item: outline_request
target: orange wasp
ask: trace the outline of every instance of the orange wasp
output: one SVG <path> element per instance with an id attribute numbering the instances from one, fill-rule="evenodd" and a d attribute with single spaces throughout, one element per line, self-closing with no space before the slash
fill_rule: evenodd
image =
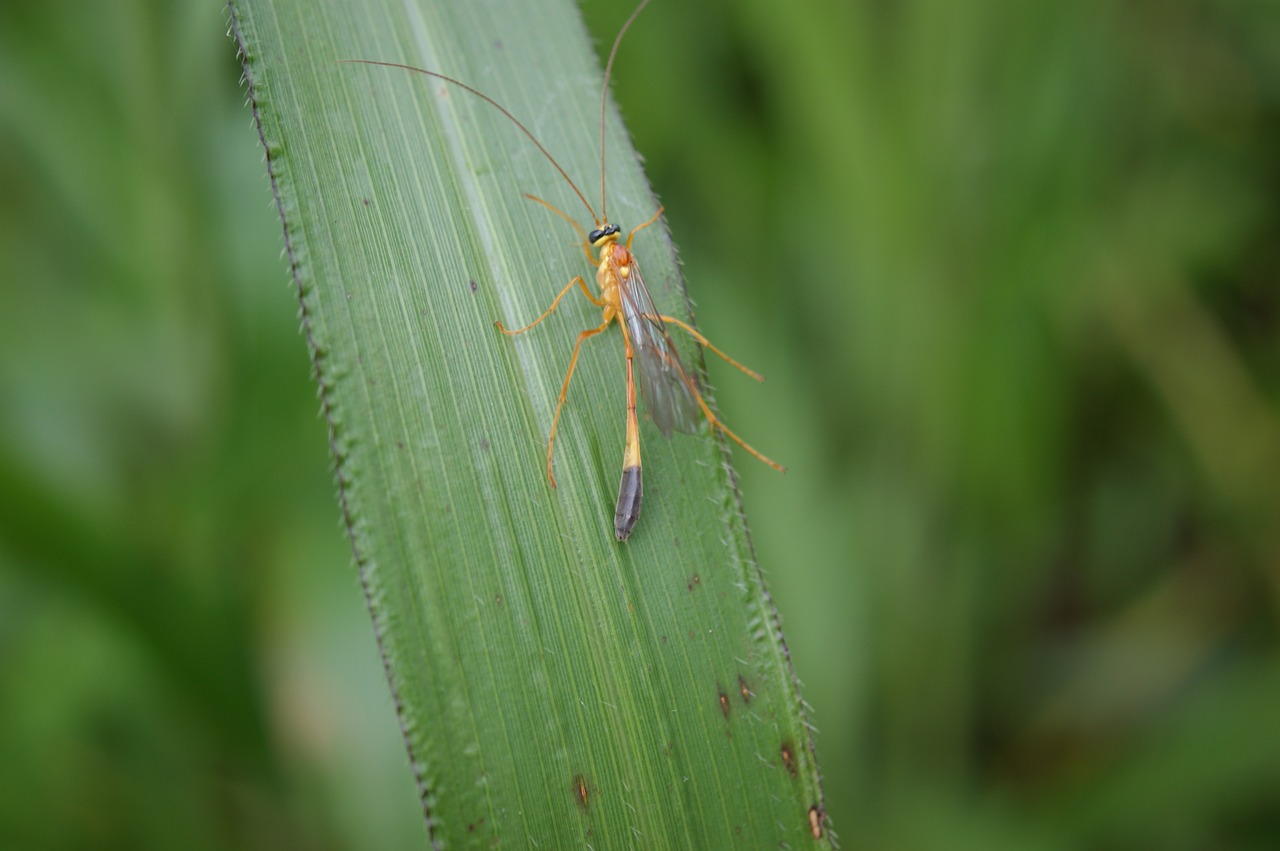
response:
<path id="1" fill-rule="evenodd" d="M 650 219 L 631 230 L 623 244 L 620 227 L 607 220 L 605 185 L 605 107 L 611 70 L 623 36 L 650 0 L 642 0 L 621 28 L 608 55 L 601 97 L 601 213 L 598 217 L 583 193 L 531 131 L 504 107 L 481 91 L 443 74 L 403 64 L 370 60 L 345 60 L 357 63 L 399 68 L 430 76 L 465 90 L 496 108 L 529 138 L 558 171 L 590 213 L 595 226 L 590 232 L 562 211 L 537 196 L 525 195 L 565 220 L 579 232 L 588 262 L 595 266 L 599 296 L 592 293 L 581 276 L 573 277 L 541 315 L 520 329 L 508 330 L 499 320 L 494 324 L 505 336 L 523 334 L 545 320 L 576 285 L 590 302 L 603 310 L 601 325 L 579 333 L 554 412 L 547 450 L 547 476 L 553 489 L 556 485 L 552 467 L 556 430 L 583 341 L 606 331 L 616 319 L 622 330 L 625 348 L 627 419 L 622 475 L 615 512 L 615 536 L 619 542 L 628 539 L 639 517 L 642 493 L 639 430 L 636 409 L 637 384 L 649 416 L 666 437 L 676 430 L 692 434 L 697 431 L 699 409 L 714 430 L 719 430 L 759 460 L 782 473 L 786 469 L 752 447 L 725 426 L 707 404 L 693 379 L 688 375 L 666 330 L 666 323 L 677 326 L 733 366 L 759 381 L 762 377 L 725 354 L 685 321 L 659 313 L 647 290 L 631 246 L 635 234 L 659 220 L 661 207 Z"/>

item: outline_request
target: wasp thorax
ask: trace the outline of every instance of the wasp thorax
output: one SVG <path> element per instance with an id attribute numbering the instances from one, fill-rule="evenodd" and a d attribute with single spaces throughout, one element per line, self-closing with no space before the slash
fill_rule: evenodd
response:
<path id="1" fill-rule="evenodd" d="M 615 224 L 607 224 L 603 227 L 592 231 L 588 234 L 588 241 L 592 247 L 596 247 L 610 237 L 614 237 L 620 233 L 620 227 Z"/>

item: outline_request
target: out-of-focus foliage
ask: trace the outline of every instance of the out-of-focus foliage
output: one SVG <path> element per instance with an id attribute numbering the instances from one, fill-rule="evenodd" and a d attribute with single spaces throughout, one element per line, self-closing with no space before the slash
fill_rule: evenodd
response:
<path id="1" fill-rule="evenodd" d="M 708 336 L 770 377 L 762 389 L 711 363 L 727 423 L 792 468 L 785 478 L 740 458 L 748 512 L 817 725 L 831 817 L 847 848 L 1268 848 L 1280 841 L 1280 698 L 1280 476 L 1280 10 L 1269 2 L 798 2 L 655 2 L 620 54 L 615 91 L 662 199 Z M 334 507 L 324 441 L 260 161 L 219 8 L 139 0 L 108 4 L 0 5 L 0 845 L 7 847 L 418 847 L 420 816 Z M 590 0 L 584 11 L 605 44 L 619 21 L 619 4 Z"/>
<path id="2" fill-rule="evenodd" d="M 706 333 L 768 374 L 765 404 L 722 370 L 719 390 L 730 422 L 793 465 L 785 481 L 742 463 L 748 510 L 815 719 L 833 820 L 848 847 L 1269 847 L 1280 842 L 1280 664 L 1275 631 L 1280 588 L 1280 340 L 1280 7 L 1266 3 L 817 2 L 781 4 L 752 0 L 734 6 L 660 4 L 621 62 L 617 93 L 671 221 Z"/>
<path id="3" fill-rule="evenodd" d="M 334 504 L 324 433 L 280 253 L 280 234 L 225 28 L 225 10 L 211 3 L 0 4 L 0 848 L 271 848 L 414 847 L 424 835 L 411 781 Z"/>

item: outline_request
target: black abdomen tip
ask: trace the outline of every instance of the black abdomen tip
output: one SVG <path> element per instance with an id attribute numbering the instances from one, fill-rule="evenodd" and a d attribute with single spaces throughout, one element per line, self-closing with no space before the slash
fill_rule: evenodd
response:
<path id="1" fill-rule="evenodd" d="M 640 515 L 642 491 L 641 470 L 639 466 L 624 468 L 621 479 L 615 514 L 615 534 L 618 541 L 625 541 L 631 533 Z"/>

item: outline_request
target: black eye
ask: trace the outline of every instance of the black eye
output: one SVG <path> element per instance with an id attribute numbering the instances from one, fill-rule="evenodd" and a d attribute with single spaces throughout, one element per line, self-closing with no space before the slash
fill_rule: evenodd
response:
<path id="1" fill-rule="evenodd" d="M 588 235 L 588 242 L 593 245 L 608 236 L 619 233 L 621 229 L 617 224 L 606 224 L 605 227 L 591 231 Z"/>

